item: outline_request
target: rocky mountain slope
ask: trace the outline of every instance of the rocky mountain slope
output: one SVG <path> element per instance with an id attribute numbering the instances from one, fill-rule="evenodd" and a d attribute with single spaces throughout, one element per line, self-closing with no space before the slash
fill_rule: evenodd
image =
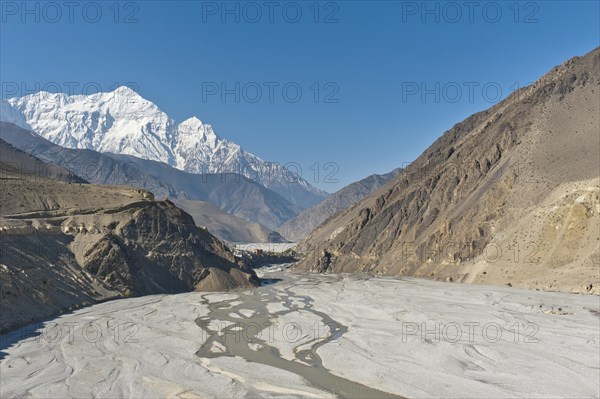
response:
<path id="1" fill-rule="evenodd" d="M 312 270 L 342 272 L 360 271 L 396 275 L 407 275 L 466 282 L 502 284 L 536 289 L 599 293 L 600 241 L 600 48 L 582 57 L 576 57 L 555 68 L 532 85 L 516 92 L 492 108 L 474 115 L 450 129 L 395 179 L 348 210 L 338 214 L 314 231 L 299 247 L 307 255 L 298 267 Z"/>
<path id="2" fill-rule="evenodd" d="M 286 241 L 279 233 L 268 229 L 258 223 L 250 222 L 222 211 L 213 205 L 207 202 L 194 200 L 174 200 L 175 205 L 191 215 L 198 226 L 204 227 L 213 234 L 220 239 L 232 243 L 281 243 Z"/>
<path id="3" fill-rule="evenodd" d="M 303 177 L 292 174 L 280 165 L 265 161 L 246 151 L 236 144 L 218 136 L 210 125 L 205 124 L 194 116 L 178 124 L 154 104 L 124 85 L 111 92 L 69 96 L 63 93 L 40 92 L 22 97 L 9 99 L 0 105 L 0 119 L 33 131 L 56 144 L 68 148 L 91 149 L 99 152 L 129 155 L 144 159 L 163 162 L 178 169 L 192 173 L 239 173 L 274 191 L 301 208 L 309 207 L 321 201 L 328 194 L 310 185 Z"/>
<path id="4" fill-rule="evenodd" d="M 205 230 L 198 228 L 190 215 L 179 209 L 169 201 L 154 201 L 150 192 L 125 187 L 72 183 L 51 179 L 20 169 L 14 165 L 2 163 L 0 179 L 0 229 L 2 248 L 0 263 L 1 304 L 0 329 L 7 329 L 78 306 L 105 299 L 159 293 L 180 292 L 194 290 L 219 290 L 258 285 L 256 275 L 250 270 L 240 269 L 234 262 L 233 254 L 218 240 Z M 19 151 L 2 144 L 2 157 L 15 158 L 24 154 L 9 154 Z"/>
<path id="5" fill-rule="evenodd" d="M 395 169 L 394 171 L 381 175 L 373 174 L 359 181 L 353 183 L 341 189 L 318 204 L 301 212 L 296 216 L 284 223 L 278 230 L 282 236 L 294 242 L 299 241 L 305 237 L 318 226 L 334 214 L 350 207 L 389 181 L 399 173 L 401 169 Z"/>
<path id="6" fill-rule="evenodd" d="M 92 150 L 70 149 L 56 145 L 33 132 L 21 128 L 11 123 L 0 122 L 0 138 L 20 149 L 50 164 L 61 165 L 92 183 L 125 185 L 145 189 L 155 194 L 157 198 L 168 198 L 182 200 L 199 200 L 211 203 L 222 210 L 245 220 L 255 222 L 274 229 L 300 212 L 299 208 L 274 192 L 238 174 L 207 174 L 201 175 L 184 172 L 160 162 L 145 160 L 131 156 L 111 154 L 103 154 Z"/>
<path id="7" fill-rule="evenodd" d="M 34 174 L 51 179 L 67 182 L 86 183 L 86 181 L 73 173 L 69 170 L 59 165 L 44 163 L 39 159 L 29 154 L 19 150 L 12 145 L 1 139 L 2 137 L 2 128 L 0 125 L 0 154 L 2 164 L 13 169 L 19 169 L 23 171 L 27 174 Z"/>

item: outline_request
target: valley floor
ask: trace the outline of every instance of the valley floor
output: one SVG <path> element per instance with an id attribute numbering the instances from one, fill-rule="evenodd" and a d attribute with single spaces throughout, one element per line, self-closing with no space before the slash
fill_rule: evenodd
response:
<path id="1" fill-rule="evenodd" d="M 2 337 L 0 344 L 0 397 L 179 397 L 183 398 L 302 397 L 471 397 L 600 397 L 600 297 L 521 290 L 512 288 L 443 283 L 410 278 L 372 277 L 357 275 L 321 275 L 286 272 L 279 267 L 264 273 L 271 283 L 252 291 L 149 296 L 97 304 L 48 322 L 32 336 L 23 338 L 20 330 Z"/>

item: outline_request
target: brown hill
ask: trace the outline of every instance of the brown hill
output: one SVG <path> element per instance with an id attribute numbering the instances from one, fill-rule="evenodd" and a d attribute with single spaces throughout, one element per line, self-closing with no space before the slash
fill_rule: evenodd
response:
<path id="1" fill-rule="evenodd" d="M 492 108 L 474 115 L 450 129 L 405 170 L 388 184 L 353 207 L 336 215 L 315 230 L 298 248 L 307 255 L 297 267 L 312 270 L 342 272 L 369 272 L 396 275 L 407 275 L 477 283 L 507 284 L 535 289 L 599 292 L 600 204 L 600 48 L 582 57 L 576 57 L 555 68 L 532 85 L 516 92 Z"/>
<path id="2" fill-rule="evenodd" d="M 1 305 L 0 330 L 7 329 L 61 312 L 67 309 L 111 298 L 196 290 L 210 291 L 257 285 L 258 281 L 253 271 L 240 269 L 234 262 L 233 254 L 218 240 L 205 230 L 198 228 L 190 215 L 179 209 L 169 201 L 155 202 L 150 192 L 125 187 L 72 183 L 49 179 L 34 172 L 21 169 L 13 164 L 0 163 L 0 189 L 1 195 L 0 230 L 2 249 L 0 261 Z M 28 155 L 1 143 L 2 159 L 20 159 Z"/>

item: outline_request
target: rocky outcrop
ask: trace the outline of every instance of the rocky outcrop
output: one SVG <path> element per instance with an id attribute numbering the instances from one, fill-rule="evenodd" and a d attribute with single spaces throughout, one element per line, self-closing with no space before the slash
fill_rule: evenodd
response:
<path id="1" fill-rule="evenodd" d="M 235 264 L 232 252 L 209 232 L 196 226 L 191 216 L 178 208 L 171 201 L 154 201 L 151 192 L 124 187 L 74 183 L 47 179 L 32 172 L 20 170 L 13 165 L 2 164 L 0 180 L 3 204 L 0 217 L 0 232 L 2 240 L 2 249 L 0 261 L 1 304 L 0 330 L 5 330 L 81 306 L 108 299 L 151 294 L 183 292 L 195 290 L 225 290 L 259 285 L 259 281 L 253 271 Z"/>
<path id="2" fill-rule="evenodd" d="M 539 289 L 590 292 L 586 287 L 599 285 L 598 268 L 600 208 L 599 202 L 600 128 L 598 111 L 600 104 L 600 50 L 596 49 L 583 57 L 577 57 L 554 69 L 531 86 L 521 89 L 490 109 L 474 115 L 450 129 L 405 170 L 384 187 L 348 210 L 338 213 L 314 231 L 298 247 L 306 255 L 297 267 L 312 270 L 321 268 L 324 251 L 332 254 L 329 270 L 336 272 L 369 272 L 394 275 L 408 275 L 463 282 L 502 284 Z M 586 211 L 578 210 L 584 202 Z"/>
<path id="3" fill-rule="evenodd" d="M 189 291 L 203 286 L 203 281 L 211 274 L 217 274 L 222 284 L 212 289 L 224 290 L 244 286 L 258 285 L 258 279 L 251 273 L 244 275 L 234 263 L 233 255 L 225 246 L 207 231 L 197 227 L 190 215 L 186 213 L 167 200 L 160 202 L 150 202 L 131 209 L 119 217 L 110 230 L 96 233 L 89 233 L 90 228 L 85 225 L 85 219 L 91 219 L 92 226 L 96 224 L 96 218 L 84 218 L 77 221 L 85 232 L 77 232 L 71 247 L 76 248 L 81 260 L 81 265 L 88 273 L 125 295 L 140 295 Z"/>
<path id="4" fill-rule="evenodd" d="M 331 265 L 332 261 L 332 257 L 331 253 L 326 250 L 322 250 L 322 257 L 319 258 L 316 263 L 314 268 L 311 270 L 320 273 L 324 273 L 328 271 Z"/>

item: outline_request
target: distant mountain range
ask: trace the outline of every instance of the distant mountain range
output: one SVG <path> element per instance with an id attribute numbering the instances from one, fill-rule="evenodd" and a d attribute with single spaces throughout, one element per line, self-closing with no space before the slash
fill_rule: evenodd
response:
<path id="1" fill-rule="evenodd" d="M 36 175 L 45 178 L 71 183 L 87 183 L 87 181 L 74 174 L 68 169 L 59 165 L 51 165 L 44 162 L 28 153 L 22 151 L 2 139 L 3 123 L 0 121 L 0 152 L 1 158 L 0 162 L 6 167 L 8 166 L 16 168 L 26 174 Z M 15 126 L 15 128 L 20 129 Z"/>
<path id="2" fill-rule="evenodd" d="M 301 209 L 278 194 L 238 174 L 194 174 L 181 171 L 161 162 L 145 160 L 131 156 L 111 154 L 104 154 L 91 150 L 64 148 L 45 139 L 33 132 L 19 127 L 11 123 L 0 122 L 0 138 L 27 153 L 31 154 L 47 163 L 64 167 L 89 182 L 100 184 L 118 184 L 141 188 L 151 191 L 159 198 L 169 198 L 177 200 L 199 200 L 209 202 L 224 211 L 246 220 L 259 223 L 271 230 L 275 229 L 287 220 L 299 213 Z"/>
<path id="3" fill-rule="evenodd" d="M 231 214 L 223 211 L 208 202 L 195 200 L 174 200 L 175 205 L 190 214 L 198 226 L 205 227 L 212 234 L 225 241 L 232 243 L 281 243 L 286 241 L 280 234 L 265 227 L 257 223 L 248 221 Z"/>
<path id="4" fill-rule="evenodd" d="M 381 175 L 373 174 L 359 181 L 352 183 L 333 194 L 320 203 L 310 208 L 304 210 L 277 229 L 280 234 L 289 240 L 296 242 L 304 238 L 314 230 L 318 226 L 330 217 L 337 213 L 350 207 L 377 189 L 385 184 L 400 173 L 400 169 L 396 169 L 391 172 Z"/>
<path id="5" fill-rule="evenodd" d="M 214 131 L 211 125 L 205 124 L 194 116 L 178 124 L 153 103 L 143 98 L 130 88 L 122 86 L 112 92 L 70 96 L 63 93 L 40 92 L 22 97 L 8 99 L 0 104 L 0 117 L 2 121 L 13 123 L 23 128 L 31 130 L 52 142 L 66 148 L 75 149 L 89 149 L 99 152 L 134 156 L 141 159 L 162 162 L 177 169 L 191 173 L 235 173 L 240 174 L 276 192 L 298 207 L 305 208 L 313 206 L 329 195 L 312 186 L 300 176 L 295 175 L 279 164 L 267 162 L 244 150 L 239 145 L 219 137 Z"/>

